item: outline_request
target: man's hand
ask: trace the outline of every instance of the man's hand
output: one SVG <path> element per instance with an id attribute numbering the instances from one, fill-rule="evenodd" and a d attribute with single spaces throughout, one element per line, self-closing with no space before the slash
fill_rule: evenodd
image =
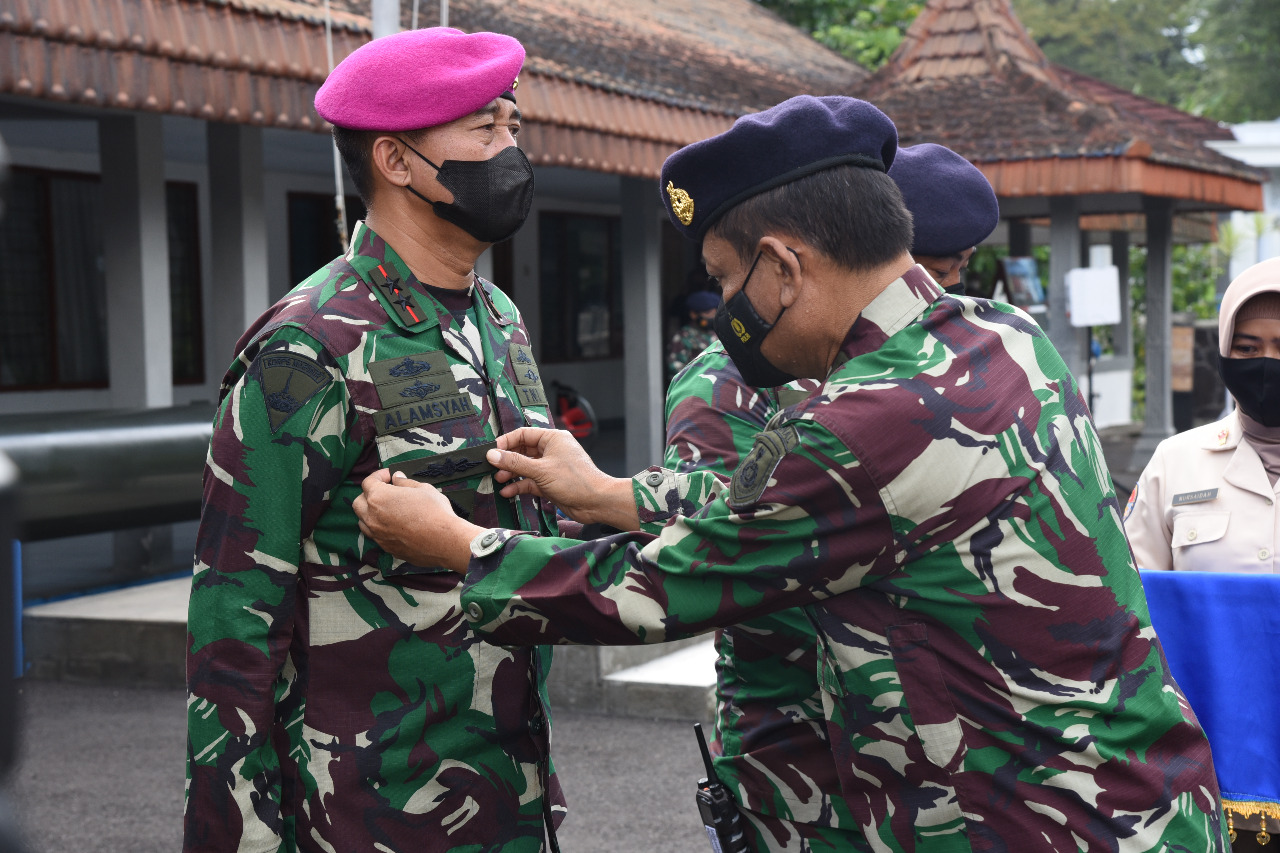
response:
<path id="1" fill-rule="evenodd" d="M 494 476 L 497 483 L 504 484 L 499 493 L 508 498 L 520 494 L 534 494 L 548 498 L 572 519 L 584 523 L 603 523 L 622 530 L 639 530 L 639 520 L 630 480 L 611 477 L 598 469 L 585 451 L 568 431 L 524 427 L 497 437 L 497 448 L 487 452 L 487 460 L 500 469 Z"/>
<path id="2" fill-rule="evenodd" d="M 363 482 L 363 493 L 352 503 L 362 532 L 376 541 L 384 550 L 410 563 L 421 566 L 440 566 L 464 575 L 470 559 L 470 541 L 485 529 L 456 516 L 447 497 L 433 486 L 417 482 L 398 472 L 393 478 L 389 470 L 383 469 L 370 474 Z"/>

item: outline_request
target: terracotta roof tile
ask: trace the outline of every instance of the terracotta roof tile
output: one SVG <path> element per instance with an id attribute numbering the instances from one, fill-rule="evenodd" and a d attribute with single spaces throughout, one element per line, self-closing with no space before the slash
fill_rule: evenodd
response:
<path id="1" fill-rule="evenodd" d="M 726 129 L 737 115 L 765 107 L 801 92 L 846 92 L 868 77 L 865 71 L 821 46 L 749 0 L 627 0 L 600 4 L 592 0 L 453 0 L 449 24 L 468 30 L 491 29 L 517 35 L 530 53 L 520 93 L 526 120 L 525 146 L 534 162 L 570 164 L 601 171 L 657 177 L 663 159 L 676 148 Z M 89 106 L 156 111 L 215 120 L 314 130 L 327 129 L 312 107 L 315 89 L 327 74 L 323 0 L 0 0 L 0 92 Z M 334 0 L 331 4 L 335 62 L 369 39 L 369 0 Z M 431 25 L 438 6 L 424 2 L 419 25 Z"/>

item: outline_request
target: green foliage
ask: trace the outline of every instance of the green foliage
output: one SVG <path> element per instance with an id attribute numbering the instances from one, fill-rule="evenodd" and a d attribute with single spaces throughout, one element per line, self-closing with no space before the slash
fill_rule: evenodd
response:
<path id="1" fill-rule="evenodd" d="M 1192 24 L 1189 0 L 1013 0 L 1017 15 L 1050 60 L 1158 101 L 1177 105 L 1195 85 L 1198 70 L 1189 57 L 1192 53 L 1188 33 Z"/>
<path id="2" fill-rule="evenodd" d="M 923 7 L 923 0 L 758 0 L 760 4 L 772 10 L 794 26 L 810 33 L 816 40 L 849 59 L 873 70 L 885 62 L 901 42 L 902 36 Z"/>
<path id="3" fill-rule="evenodd" d="M 1188 0 L 1193 31 L 1190 37 L 1202 59 L 1202 73 L 1190 94 L 1193 110 L 1226 122 L 1270 120 L 1280 117 L 1280 4 L 1273 0 Z"/>
<path id="4" fill-rule="evenodd" d="M 1222 121 L 1272 120 L 1280 116 L 1280 0 L 1013 0 L 1015 12 L 1050 60 L 1157 101 Z M 871 70 L 881 67 L 900 43 L 903 35 L 925 4 L 923 0 L 756 0 L 827 46 Z"/>

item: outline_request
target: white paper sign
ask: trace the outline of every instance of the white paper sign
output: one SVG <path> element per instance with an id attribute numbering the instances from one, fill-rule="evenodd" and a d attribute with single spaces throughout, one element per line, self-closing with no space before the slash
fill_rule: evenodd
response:
<path id="1" fill-rule="evenodd" d="M 1121 320 L 1120 294 L 1118 270 L 1116 266 L 1074 268 L 1066 273 L 1067 302 L 1071 325 L 1078 327 L 1118 324 Z"/>

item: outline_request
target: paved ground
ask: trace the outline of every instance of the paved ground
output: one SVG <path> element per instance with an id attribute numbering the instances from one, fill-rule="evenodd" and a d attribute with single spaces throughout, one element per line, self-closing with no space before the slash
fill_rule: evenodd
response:
<path id="1" fill-rule="evenodd" d="M 19 766 L 12 772 L 2 793 L 12 800 L 28 853 L 173 853 L 180 849 L 185 725 L 185 695 L 180 689 L 136 689 L 25 681 L 20 684 L 23 724 Z M 554 753 L 570 803 L 570 814 L 559 836 L 564 853 L 627 850 L 651 853 L 701 853 L 709 848 L 692 797 L 701 766 L 690 723 L 619 718 L 561 712 L 556 714 Z"/>

